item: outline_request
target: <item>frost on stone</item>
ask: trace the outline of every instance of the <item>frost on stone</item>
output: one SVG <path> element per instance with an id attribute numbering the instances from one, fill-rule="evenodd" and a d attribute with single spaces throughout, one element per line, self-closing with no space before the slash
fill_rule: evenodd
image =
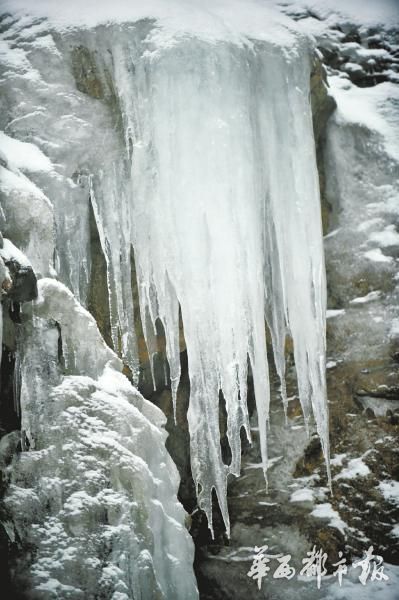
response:
<path id="1" fill-rule="evenodd" d="M 10 482 L 5 501 L 21 541 L 35 549 L 31 559 L 25 558 L 24 578 L 28 578 L 30 589 L 42 598 L 85 598 L 92 597 L 190 600 L 198 597 L 192 566 L 194 545 L 184 525 L 185 512 L 176 498 L 179 480 L 177 470 L 165 447 L 166 432 L 163 427 L 165 419 L 161 411 L 142 397 L 121 372 L 122 363 L 103 341 L 92 316 L 82 308 L 67 288 L 54 280 L 40 280 L 39 299 L 33 307 L 30 324 L 24 328 L 21 363 L 22 388 L 21 392 L 22 428 L 29 442 L 29 451 L 21 453 L 8 470 Z"/>

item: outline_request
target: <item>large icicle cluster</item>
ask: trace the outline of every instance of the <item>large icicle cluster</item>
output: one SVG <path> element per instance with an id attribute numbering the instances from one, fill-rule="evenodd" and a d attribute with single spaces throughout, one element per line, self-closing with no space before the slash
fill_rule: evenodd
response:
<path id="1" fill-rule="evenodd" d="M 318 184 L 309 100 L 310 45 L 307 40 L 255 2 L 249 7 L 236 2 L 234 12 L 221 0 L 203 10 L 195 4 L 195 19 L 181 2 L 182 23 L 168 17 L 165 2 L 153 2 L 147 14 L 130 18 L 130 24 L 68 29 L 63 21 L 63 36 L 51 32 L 58 18 L 44 1 L 53 21 L 35 22 L 35 31 L 41 31 L 40 45 L 29 42 L 29 20 L 9 24 L 6 55 L 16 73 L 8 94 L 11 121 L 6 130 L 21 139 L 33 139 L 52 161 L 54 173 L 34 179 L 54 205 L 56 232 L 57 269 L 60 277 L 85 304 L 90 270 L 88 218 L 91 202 L 107 267 L 111 327 L 114 346 L 135 373 L 138 364 L 131 287 L 131 257 L 134 252 L 142 323 L 150 355 L 155 353 L 155 325 L 158 318 L 164 325 L 174 402 L 180 375 L 179 340 L 179 310 L 180 306 L 188 355 L 191 390 L 189 420 L 192 468 L 200 503 L 212 525 L 211 492 L 216 491 L 227 529 L 229 525 L 226 497 L 226 476 L 240 472 L 240 431 L 243 427 L 250 436 L 246 403 L 248 358 L 253 375 L 262 447 L 262 464 L 267 473 L 267 428 L 270 392 L 266 349 L 265 318 L 271 333 L 276 365 L 282 381 L 282 395 L 285 403 L 285 336 L 293 337 L 299 394 L 307 424 L 313 412 L 328 464 L 328 421 L 325 382 L 325 282 Z M 222 460 L 219 429 L 219 390 L 226 400 L 231 463 L 227 466 Z M 76 79 L 85 69 L 90 80 L 76 89 Z M 157 22 L 157 10 L 162 4 L 161 19 Z M 26 104 L 11 101 L 22 96 Z M 51 96 L 46 111 L 41 108 Z"/>
<path id="2" fill-rule="evenodd" d="M 180 375 L 178 313 L 180 304 L 188 355 L 191 389 L 189 415 L 193 474 L 198 488 L 198 499 L 211 521 L 211 493 L 215 488 L 227 527 L 226 474 L 240 475 L 240 430 L 242 426 L 250 436 L 246 403 L 248 356 L 253 374 L 265 476 L 267 468 L 266 438 L 270 396 L 264 321 L 265 316 L 272 336 L 276 366 L 281 377 L 284 402 L 284 349 L 287 332 L 293 337 L 300 398 L 307 423 L 313 409 L 326 457 L 328 453 L 327 413 L 325 389 L 325 282 L 318 186 L 309 100 L 309 61 L 304 47 L 289 55 L 265 42 L 244 48 L 221 42 L 209 53 L 209 46 L 198 40 L 186 40 L 167 50 L 134 56 L 133 50 L 117 49 L 115 77 L 131 151 L 132 216 L 131 237 L 134 246 L 140 294 L 140 306 L 148 348 L 152 349 L 157 317 L 164 323 L 174 403 Z M 223 463 L 219 439 L 219 390 L 224 394 L 228 416 L 228 437 L 232 455 L 230 466 Z M 101 218 L 105 228 L 111 216 L 104 207 Z M 129 76 L 133 54 L 135 77 Z"/>

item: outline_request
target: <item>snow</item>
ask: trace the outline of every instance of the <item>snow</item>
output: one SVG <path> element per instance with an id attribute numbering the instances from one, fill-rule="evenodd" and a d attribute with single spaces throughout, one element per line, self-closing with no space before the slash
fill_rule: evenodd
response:
<path id="1" fill-rule="evenodd" d="M 292 493 L 290 498 L 290 502 L 313 502 L 314 500 L 314 492 L 309 488 L 302 488 L 297 490 L 296 490 Z"/>
<path id="2" fill-rule="evenodd" d="M 33 4 L 27 0 L 3 0 L 3 10 L 25 17 L 47 17 L 53 27 L 63 30 L 73 27 L 94 27 L 98 24 L 135 22 L 146 19 L 153 19 L 158 23 L 153 35 L 158 46 L 166 46 L 173 44 L 172 40 L 178 36 L 194 35 L 212 43 L 222 40 L 227 40 L 240 43 L 251 38 L 266 40 L 276 44 L 283 43 L 289 45 L 293 40 L 290 29 L 295 30 L 295 25 L 269 3 L 258 0 L 201 0 L 148 0 L 144 3 L 137 0 L 115 0 L 111 3 L 88 0 L 83 4 L 78 0 L 71 0 L 66 3 L 56 4 L 50 0 L 36 0 Z"/>
<path id="3" fill-rule="evenodd" d="M 346 311 L 344 310 L 346 309 L 328 309 L 326 313 L 326 318 L 328 319 L 333 318 L 344 315 Z"/>
<path id="4" fill-rule="evenodd" d="M 351 327 L 355 326 L 356 334 L 348 337 L 343 323 L 335 322 L 336 332 L 343 343 L 343 358 L 351 361 L 373 359 L 378 348 L 384 353 L 390 327 L 398 317 L 397 291 L 384 288 L 378 298 L 376 293 L 381 286 L 381 280 L 392 281 L 397 270 L 397 248 L 398 238 L 396 228 L 398 205 L 398 182 L 391 174 L 397 170 L 399 162 L 399 145 L 396 133 L 399 123 L 397 86 L 387 82 L 364 88 L 353 85 L 348 79 L 338 75 L 329 75 L 330 90 L 337 102 L 337 109 L 329 121 L 325 156 L 326 160 L 326 196 L 334 207 L 333 211 L 336 217 L 334 227 L 340 231 L 334 238 L 325 239 L 331 265 L 343 264 L 345 268 L 338 269 L 347 285 L 347 293 L 342 286 L 343 296 L 340 302 L 350 304 Z M 369 282 L 374 293 L 358 297 L 352 283 L 364 279 Z M 341 52 L 342 44 L 338 40 L 337 51 Z M 353 256 L 359 257 L 361 261 L 354 261 Z"/>
<path id="5" fill-rule="evenodd" d="M 379 263 L 392 263 L 393 259 L 393 258 L 382 253 L 382 252 L 380 248 L 376 248 L 368 251 L 364 253 L 365 258 L 366 258 L 371 261 Z"/>
<path id="6" fill-rule="evenodd" d="M 391 531 L 390 535 L 399 539 L 399 524 L 397 525 L 395 525 Z"/>
<path id="7" fill-rule="evenodd" d="M 31 195 L 37 195 L 43 198 L 45 197 L 44 195 L 31 180 L 21 174 L 17 173 L 7 169 L 0 165 L 0 183 L 2 190 L 6 193 L 14 190 L 18 190 L 18 193 L 26 196 Z"/>
<path id="8" fill-rule="evenodd" d="M 38 281 L 38 298 L 34 306 L 34 314 L 38 316 L 44 315 L 55 320 L 61 327 L 63 334 L 63 349 L 65 362 L 67 368 L 81 374 L 92 376 L 96 378 L 101 374 L 105 364 L 110 363 L 120 370 L 122 369 L 122 362 L 106 344 L 99 331 L 95 320 L 78 302 L 70 290 L 54 279 L 45 278 Z M 93 348 L 97 348 L 94 355 Z"/>
<path id="9" fill-rule="evenodd" d="M 29 259 L 36 273 L 46 275 L 51 272 L 54 250 L 53 227 L 53 206 L 41 189 L 29 178 L 16 167 L 16 172 L 0 165 L 0 179 L 1 207 L 0 216 L 4 214 L 4 220 L 0 219 L 1 228 L 4 235 L 13 240 Z M 21 159 L 20 164 L 25 161 Z"/>
<path id="10" fill-rule="evenodd" d="M 384 230 L 372 233 L 369 237 L 370 241 L 375 243 L 382 247 L 396 246 L 399 245 L 399 234 L 396 229 L 395 225 L 388 225 Z"/>
<path id="11" fill-rule="evenodd" d="M 330 27 L 338 24 L 342 27 L 346 23 L 367 27 L 382 25 L 392 26 L 399 21 L 396 0 L 366 0 L 284 0 L 284 4 L 289 13 L 290 6 L 295 12 L 306 11 L 311 11 L 312 14 L 317 16 L 317 19 L 311 19 L 318 23 L 320 28 L 320 22 L 326 22 Z"/>
<path id="12" fill-rule="evenodd" d="M 328 526 L 338 529 L 345 537 L 345 530 L 347 527 L 346 523 L 342 520 L 337 511 L 333 509 L 332 505 L 329 503 L 324 503 L 316 506 L 310 514 L 317 518 L 329 520 Z"/>
<path id="13" fill-rule="evenodd" d="M 346 453 L 340 453 L 342 454 L 338 454 L 333 457 L 330 462 L 331 466 L 342 466 L 343 461 L 346 457 L 347 456 Z"/>
<path id="14" fill-rule="evenodd" d="M 21 252 L 8 238 L 3 238 L 3 248 L 0 248 L 0 255 L 5 262 L 11 261 L 15 261 L 23 268 L 33 268 L 30 262 L 23 252 Z"/>
<path id="15" fill-rule="evenodd" d="M 349 461 L 347 466 L 334 477 L 335 480 L 345 479 L 353 479 L 359 477 L 365 477 L 370 474 L 370 470 L 368 466 L 363 462 L 362 458 L 356 458 Z"/>
<path id="16" fill-rule="evenodd" d="M 390 480 L 390 481 L 386 480 L 379 483 L 379 489 L 382 494 L 387 501 L 399 507 L 399 481 Z"/>
<path id="17" fill-rule="evenodd" d="M 397 591 L 399 587 L 399 566 L 384 563 L 384 574 L 388 576 L 390 580 L 376 581 L 370 582 L 369 578 L 366 585 L 362 585 L 358 579 L 360 573 L 360 569 L 350 569 L 348 575 L 343 578 L 342 587 L 337 584 L 336 578 L 334 578 L 334 584 L 329 587 L 325 594 L 323 592 L 323 600 L 346 600 L 350 598 L 352 600 L 397 600 Z"/>
<path id="18" fill-rule="evenodd" d="M 22 541 L 35 549 L 26 577 L 31 591 L 37 594 L 50 590 L 63 597 L 84 598 L 97 596 L 154 599 L 195 600 L 198 596 L 192 566 L 194 555 L 193 543 L 184 525 L 185 513 L 176 497 L 179 481 L 177 470 L 165 447 L 166 433 L 164 429 L 165 417 L 161 411 L 142 397 L 121 372 L 122 363 L 103 341 L 92 316 L 82 308 L 67 288 L 55 280 L 39 280 L 40 299 L 33 306 L 31 325 L 22 332 L 21 392 L 22 426 L 30 442 L 30 450 L 17 456 L 9 470 L 11 481 L 4 502 Z M 65 361 L 59 356 L 60 334 Z"/>
<path id="19" fill-rule="evenodd" d="M 23 171 L 34 172 L 50 172 L 53 168 L 50 160 L 33 144 L 24 142 L 14 139 L 0 131 L 0 155 L 3 154 L 6 158 L 8 166 L 11 170 L 20 169 Z"/>
<path id="20" fill-rule="evenodd" d="M 395 131 L 398 126 L 397 104 L 399 100 L 399 91 L 398 86 L 390 82 L 384 82 L 372 87 L 362 88 L 356 86 L 337 76 L 330 76 L 329 82 L 338 107 L 334 117 L 337 123 L 349 123 L 364 127 L 380 135 L 386 152 L 398 161 L 399 155 L 399 144 Z"/>
<path id="21" fill-rule="evenodd" d="M 350 301 L 350 304 L 363 304 L 377 300 L 381 297 L 381 292 L 379 291 L 372 291 L 367 294 L 367 295 L 360 297 L 355 298 Z"/>

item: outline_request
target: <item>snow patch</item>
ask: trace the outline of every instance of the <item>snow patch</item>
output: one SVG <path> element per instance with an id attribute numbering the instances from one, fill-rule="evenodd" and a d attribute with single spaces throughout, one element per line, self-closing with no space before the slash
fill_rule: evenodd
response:
<path id="1" fill-rule="evenodd" d="M 290 502 L 313 502 L 314 500 L 314 492 L 309 488 L 302 488 L 297 490 L 296 490 L 292 493 L 290 498 Z"/>
<path id="2" fill-rule="evenodd" d="M 20 141 L 10 137 L 3 132 L 0 131 L 0 151 L 6 159 L 8 166 L 11 170 L 18 169 L 29 172 L 49 172 L 53 170 L 53 167 L 50 159 L 43 154 L 38 147 L 33 144 Z"/>
<path id="3" fill-rule="evenodd" d="M 393 258 L 382 253 L 381 249 L 380 248 L 376 248 L 368 251 L 364 253 L 365 258 L 366 258 L 371 261 L 381 263 L 391 263 L 393 262 Z"/>
<path id="4" fill-rule="evenodd" d="M 394 480 L 386 480 L 379 483 L 379 489 L 382 494 L 387 501 L 399 507 L 399 482 Z"/>
<path id="5" fill-rule="evenodd" d="M 342 520 L 338 512 L 334 509 L 330 503 L 324 503 L 316 506 L 310 514 L 317 518 L 329 520 L 328 525 L 337 529 L 345 536 L 345 530 L 347 527 L 346 523 Z"/>
<path id="6" fill-rule="evenodd" d="M 353 479 L 359 477 L 364 477 L 370 475 L 370 470 L 368 466 L 363 462 L 362 458 L 357 458 L 349 461 L 348 465 L 338 474 L 334 478 L 335 480 L 346 479 Z"/>
<path id="7" fill-rule="evenodd" d="M 360 297 L 355 298 L 350 301 L 350 304 L 363 304 L 375 301 L 381 297 L 381 292 L 379 291 L 372 291 L 367 294 L 367 295 Z"/>

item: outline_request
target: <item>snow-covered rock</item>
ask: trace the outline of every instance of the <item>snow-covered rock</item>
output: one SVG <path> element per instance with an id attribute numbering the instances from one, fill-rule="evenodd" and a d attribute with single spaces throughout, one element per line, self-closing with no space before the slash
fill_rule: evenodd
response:
<path id="1" fill-rule="evenodd" d="M 21 545 L 35 550 L 14 563 L 14 583 L 18 588 L 25 587 L 39 598 L 78 598 L 100 597 L 118 599 L 142 598 L 189 599 L 198 598 L 192 566 L 193 545 L 185 526 L 185 512 L 176 498 L 179 479 L 176 468 L 165 448 L 164 416 L 161 411 L 142 397 L 121 372 L 122 362 L 104 343 L 92 316 L 83 309 L 67 288 L 54 280 L 39 280 L 39 295 L 21 344 L 21 400 L 23 445 L 26 451 L 16 456 L 6 470 L 9 484 L 4 503 Z"/>

